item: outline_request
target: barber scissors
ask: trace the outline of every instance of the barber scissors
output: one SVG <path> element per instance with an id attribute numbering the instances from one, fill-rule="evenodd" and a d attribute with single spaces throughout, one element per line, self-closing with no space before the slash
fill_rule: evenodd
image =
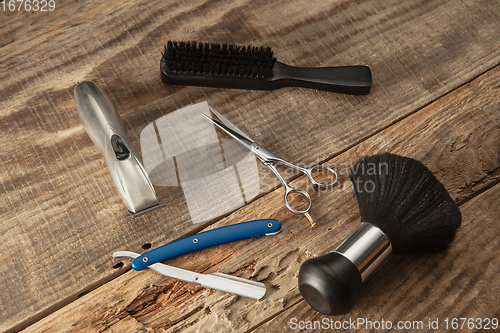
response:
<path id="1" fill-rule="evenodd" d="M 312 203 L 310 195 L 304 190 L 295 188 L 290 186 L 281 175 L 277 169 L 275 164 L 280 164 L 299 171 L 307 175 L 313 185 L 321 187 L 331 187 L 337 182 L 337 173 L 329 167 L 322 165 L 316 165 L 309 168 L 305 168 L 295 165 L 280 158 L 255 142 L 249 137 L 214 109 L 209 107 L 212 113 L 219 118 L 220 122 L 202 113 L 202 115 L 233 138 L 250 150 L 276 175 L 283 185 L 285 192 L 284 201 L 287 208 L 294 213 L 299 214 L 305 214 L 310 210 Z M 288 201 L 288 196 L 293 193 L 301 195 L 307 199 L 308 203 L 308 207 L 303 210 L 293 208 Z M 320 173 L 328 175 L 329 180 L 322 180 L 318 181 L 316 173 Z"/>

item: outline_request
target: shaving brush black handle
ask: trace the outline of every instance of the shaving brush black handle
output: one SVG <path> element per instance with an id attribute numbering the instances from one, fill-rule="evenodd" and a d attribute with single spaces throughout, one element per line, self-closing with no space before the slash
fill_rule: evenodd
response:
<path id="1" fill-rule="evenodd" d="M 371 223 L 361 223 L 356 230 L 339 245 L 335 251 L 322 256 L 305 261 L 300 268 L 298 280 L 299 290 L 306 301 L 316 310 L 326 315 L 338 315 L 347 313 L 353 306 L 361 285 L 391 253 L 392 248 L 390 242 L 382 231 Z"/>
<path id="2" fill-rule="evenodd" d="M 332 252 L 325 255 L 307 260 L 302 265 L 299 272 L 298 281 L 299 290 L 306 301 L 316 310 L 327 315 L 338 315 L 348 313 L 354 305 L 362 283 L 362 278 L 360 273 L 354 264 L 349 259 L 338 253 Z"/>

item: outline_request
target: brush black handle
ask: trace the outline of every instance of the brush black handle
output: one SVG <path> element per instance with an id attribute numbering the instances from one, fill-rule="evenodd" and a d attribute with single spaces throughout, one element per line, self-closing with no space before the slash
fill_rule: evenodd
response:
<path id="1" fill-rule="evenodd" d="M 325 255 L 307 260 L 301 266 L 298 278 L 298 284 L 300 292 L 309 305 L 321 313 L 328 315 L 339 315 L 344 314 L 350 311 L 354 304 L 362 283 L 361 274 L 353 263 L 341 254 L 332 252 Z"/>
<path id="2" fill-rule="evenodd" d="M 311 68 L 304 68 L 291 66 L 278 62 L 276 62 L 272 69 L 273 74 L 269 81 L 273 88 L 289 87 L 294 86 L 355 95 L 364 95 L 369 93 L 372 85 L 372 73 L 370 68 L 366 66 L 323 67 Z"/>

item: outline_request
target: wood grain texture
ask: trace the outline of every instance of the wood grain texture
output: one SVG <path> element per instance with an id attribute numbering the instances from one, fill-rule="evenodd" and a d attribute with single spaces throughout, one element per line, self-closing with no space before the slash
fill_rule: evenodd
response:
<path id="1" fill-rule="evenodd" d="M 329 161 L 332 166 L 336 165 L 341 176 L 338 188 L 316 194 L 311 214 L 318 223 L 318 228 L 310 230 L 304 220 L 279 207 L 283 191 L 279 189 L 237 211 L 213 226 L 223 225 L 253 216 L 279 218 L 285 228 L 279 236 L 226 245 L 170 261 L 172 265 L 198 271 L 219 271 L 263 282 L 268 286 L 268 294 L 258 302 L 162 278 L 150 272 L 129 272 L 28 328 L 26 332 L 57 332 L 72 328 L 114 333 L 116 325 L 132 321 L 143 331 L 167 332 L 201 332 L 290 331 L 290 319 L 305 320 L 323 320 L 303 300 L 297 288 L 297 274 L 301 263 L 308 258 L 333 250 L 360 222 L 358 208 L 343 167 L 353 164 L 360 156 L 388 151 L 419 159 L 434 172 L 455 200 L 462 203 L 463 224 L 449 251 L 445 253 L 405 257 L 392 257 L 363 288 L 357 304 L 349 314 L 335 319 L 342 320 L 365 318 L 375 321 L 422 320 L 454 317 L 499 318 L 498 299 L 500 277 L 496 269 L 500 257 L 494 241 L 499 236 L 498 201 L 500 174 L 500 123 L 499 118 L 500 68 L 497 67 L 403 120 L 366 140 Z M 304 178 L 297 178 L 293 185 L 305 184 Z"/>
<path id="2" fill-rule="evenodd" d="M 441 126 L 444 120 L 419 123 L 420 131 L 391 126 L 409 118 L 418 110 L 467 82 L 497 65 L 500 58 L 500 4 L 492 1 L 304 1 L 187 1 L 88 1 L 84 3 L 57 1 L 55 11 L 50 13 L 2 13 L 0 51 L 0 145 L 0 253 L 0 330 L 12 330 L 23 327 L 77 299 L 78 295 L 109 281 L 119 273 L 110 258 L 112 251 L 126 249 L 140 252 L 142 244 L 151 243 L 156 246 L 200 230 L 208 225 L 186 225 L 187 213 L 174 204 L 161 211 L 131 221 L 97 150 L 88 138 L 76 114 L 72 91 L 78 81 L 94 80 L 112 99 L 136 148 L 143 128 L 155 119 L 187 105 L 206 100 L 243 130 L 281 157 L 293 162 L 307 164 L 328 160 L 342 152 L 350 151 L 345 160 L 352 162 L 357 155 L 387 149 L 412 154 L 428 163 L 459 202 L 464 202 L 496 183 L 499 171 L 495 153 L 478 144 L 469 150 L 470 142 L 486 142 L 498 140 L 494 127 L 498 119 L 494 101 L 498 80 L 476 88 L 486 100 L 479 100 L 475 91 L 469 92 L 463 107 L 475 102 L 476 110 L 469 115 L 475 121 L 450 117 L 461 107 L 446 99 L 440 108 L 451 106 L 446 116 L 454 125 Z M 160 52 L 167 38 L 271 46 L 282 63 L 299 66 L 369 65 L 374 73 L 374 86 L 369 96 L 347 96 L 304 89 L 287 88 L 272 92 L 242 91 L 210 88 L 166 86 L 159 79 Z M 222 220 L 217 225 L 239 222 L 246 219 L 280 217 L 288 223 L 296 236 L 284 237 L 276 247 L 289 243 L 292 249 L 304 249 L 310 236 L 303 220 L 283 210 L 282 193 L 277 190 Z M 227 271 L 227 267 L 238 267 L 235 274 L 247 277 L 253 275 L 264 281 L 292 260 L 292 271 L 305 256 L 294 250 L 287 256 L 281 249 L 268 267 L 263 259 L 248 263 L 248 257 L 223 259 L 215 267 L 211 261 L 201 266 L 195 256 L 174 262 L 180 266 Z M 295 292 L 282 299 L 283 294 L 275 293 L 275 298 L 263 303 L 277 313 L 299 299 Z M 435 128 L 442 129 L 434 137 L 408 144 L 414 134 Z M 249 329 L 261 323 L 262 311 L 251 315 L 237 327 Z M 184 311 L 173 327 L 204 322 Z M 377 133 L 391 133 L 391 128 L 406 136 L 396 145 Z M 424 149 L 437 142 L 444 147 L 444 137 L 454 138 L 445 145 L 450 150 Z M 257 245 L 270 246 L 264 241 L 245 245 L 250 257 Z M 479 111 L 487 101 L 493 107 L 487 117 Z M 173 199 L 160 192 L 159 200 L 169 204 Z M 237 250 L 241 245 L 223 247 L 226 251 Z M 329 210 L 314 217 L 321 220 Z M 349 230 L 336 230 L 344 236 Z M 295 288 L 289 283 L 282 288 Z"/>

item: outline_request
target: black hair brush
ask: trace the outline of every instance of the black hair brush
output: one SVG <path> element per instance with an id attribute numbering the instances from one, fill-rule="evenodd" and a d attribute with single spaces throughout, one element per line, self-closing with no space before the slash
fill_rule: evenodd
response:
<path id="1" fill-rule="evenodd" d="M 296 86 L 355 95 L 369 94 L 372 83 L 372 73 L 369 67 L 363 66 L 330 67 L 318 68 L 302 68 L 290 66 L 277 62 L 270 48 L 259 47 L 212 44 L 206 43 L 169 41 L 166 46 L 161 61 L 161 76 L 164 83 L 175 84 L 225 88 L 264 90 L 272 90 L 284 87 Z"/>
<path id="2" fill-rule="evenodd" d="M 343 242 L 335 251 L 322 256 L 305 261 L 300 268 L 298 279 L 299 290 L 306 301 L 315 309 L 323 314 L 336 315 L 347 313 L 352 307 L 361 285 L 390 254 L 402 255 L 445 250 L 452 241 L 461 223 L 461 212 L 444 187 L 424 165 L 413 159 L 386 153 L 386 154 L 360 158 L 351 171 L 351 178 L 363 221 L 360 227 Z"/>

